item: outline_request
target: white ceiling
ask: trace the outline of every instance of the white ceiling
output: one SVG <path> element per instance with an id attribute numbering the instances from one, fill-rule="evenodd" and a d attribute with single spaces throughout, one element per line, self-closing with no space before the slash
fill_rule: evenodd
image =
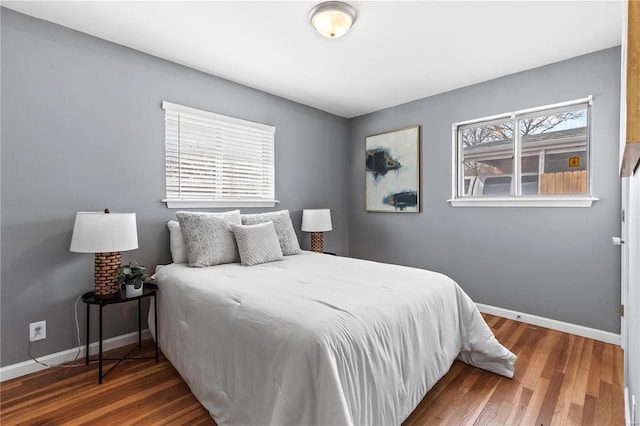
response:
<path id="1" fill-rule="evenodd" d="M 321 36 L 309 25 L 308 12 L 319 1 L 2 1 L 3 6 L 233 81 L 345 117 L 352 117 L 417 99 L 621 44 L 623 1 L 351 1 L 358 14 L 355 25 L 344 37 L 332 40 Z"/>

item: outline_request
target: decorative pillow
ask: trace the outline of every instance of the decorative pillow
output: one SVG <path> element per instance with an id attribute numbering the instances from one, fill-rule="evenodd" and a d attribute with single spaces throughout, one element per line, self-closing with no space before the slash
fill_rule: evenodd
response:
<path id="1" fill-rule="evenodd" d="M 176 215 L 186 244 L 189 267 L 203 267 L 221 264 L 239 262 L 239 255 L 234 235 L 232 229 L 232 225 L 241 225 L 240 210 L 230 211 L 231 212 L 216 213 L 177 212 Z"/>
<path id="2" fill-rule="evenodd" d="M 178 221 L 174 220 L 171 220 L 166 223 L 170 233 L 170 250 L 172 258 L 173 263 L 188 263 L 187 251 L 184 238 Z"/>
<path id="3" fill-rule="evenodd" d="M 288 210 L 282 210 L 280 211 L 263 213 L 259 214 L 241 214 L 242 224 L 247 225 L 252 225 L 272 221 L 279 240 L 283 255 L 293 255 L 302 253 L 297 236 L 293 227 Z"/>
<path id="4" fill-rule="evenodd" d="M 233 226 L 233 230 L 239 251 L 241 264 L 248 266 L 280 260 L 284 259 L 277 234 L 276 233 L 273 222 L 267 222 L 254 225 L 237 225 Z"/>

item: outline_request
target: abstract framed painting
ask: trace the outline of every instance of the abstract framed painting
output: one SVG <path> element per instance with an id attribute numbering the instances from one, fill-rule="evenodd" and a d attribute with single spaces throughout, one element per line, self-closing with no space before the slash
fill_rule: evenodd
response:
<path id="1" fill-rule="evenodd" d="M 420 212 L 420 126 L 413 126 L 397 130 L 365 137 L 366 165 L 365 199 L 366 211 L 375 212 L 392 212 L 413 213 Z"/>

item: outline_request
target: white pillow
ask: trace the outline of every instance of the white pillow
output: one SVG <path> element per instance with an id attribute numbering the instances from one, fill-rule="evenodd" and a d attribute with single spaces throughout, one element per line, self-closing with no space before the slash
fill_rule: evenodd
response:
<path id="1" fill-rule="evenodd" d="M 188 261 L 186 247 L 184 238 L 178 221 L 174 220 L 171 220 L 166 223 L 170 233 L 170 250 L 172 258 L 173 263 L 187 263 Z"/>
<path id="2" fill-rule="evenodd" d="M 296 234 L 291 221 L 290 215 L 288 210 L 283 210 L 279 211 L 256 214 L 242 214 L 241 216 L 243 225 L 251 225 L 268 222 L 272 221 L 279 240 L 283 255 L 293 255 L 302 253 Z"/>
<path id="3" fill-rule="evenodd" d="M 258 264 L 276 261 L 284 259 L 277 234 L 276 233 L 273 222 L 267 222 L 254 225 L 237 225 L 233 226 L 233 230 L 238 248 L 242 265 L 250 266 Z"/>
<path id="4" fill-rule="evenodd" d="M 232 225 L 241 225 L 240 210 L 230 211 L 231 212 L 218 213 L 180 212 L 176 213 L 186 245 L 189 267 L 203 267 L 229 263 L 235 263 L 240 261 L 239 255 L 234 235 L 232 229 Z"/>

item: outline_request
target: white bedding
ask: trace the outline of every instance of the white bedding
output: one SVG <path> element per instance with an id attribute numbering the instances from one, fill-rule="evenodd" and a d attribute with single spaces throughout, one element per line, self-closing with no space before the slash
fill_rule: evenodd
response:
<path id="1" fill-rule="evenodd" d="M 203 268 L 190 268 L 184 264 L 171 264 L 159 270 L 155 278 L 158 285 L 158 310 L 159 346 L 218 424 L 337 425 L 398 425 L 411 413 L 427 392 L 449 369 L 456 357 L 468 363 L 511 378 L 516 356 L 498 343 L 474 304 L 455 282 L 446 276 L 431 271 L 308 252 L 281 261 L 249 267 L 232 264 Z M 148 321 L 154 337 L 153 321 Z"/>

